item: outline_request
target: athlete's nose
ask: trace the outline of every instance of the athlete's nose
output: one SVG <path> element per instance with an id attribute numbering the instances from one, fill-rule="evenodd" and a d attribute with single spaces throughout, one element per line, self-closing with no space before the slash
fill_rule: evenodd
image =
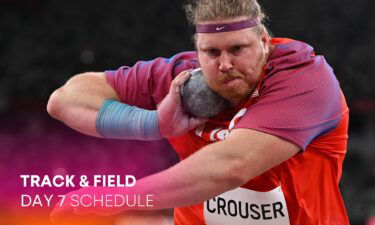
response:
<path id="1" fill-rule="evenodd" d="M 225 52 L 222 52 L 219 58 L 219 70 L 222 72 L 227 72 L 233 69 L 233 66 L 232 57 L 230 56 L 231 55 Z"/>

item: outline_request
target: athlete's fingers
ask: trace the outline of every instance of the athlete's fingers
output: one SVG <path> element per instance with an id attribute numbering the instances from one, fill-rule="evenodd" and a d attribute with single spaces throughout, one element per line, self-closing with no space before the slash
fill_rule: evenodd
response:
<path id="1" fill-rule="evenodd" d="M 172 82 L 170 90 L 171 95 L 172 94 L 174 94 L 178 96 L 180 95 L 180 88 L 190 77 L 190 70 L 189 70 L 181 72 L 179 75 L 176 76 Z"/>

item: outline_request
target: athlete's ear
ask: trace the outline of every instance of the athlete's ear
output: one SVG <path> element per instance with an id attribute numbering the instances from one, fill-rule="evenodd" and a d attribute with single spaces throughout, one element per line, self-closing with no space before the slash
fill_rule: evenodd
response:
<path id="1" fill-rule="evenodd" d="M 261 40 L 262 45 L 265 51 L 265 54 L 268 55 L 270 50 L 269 44 L 270 40 L 270 38 L 266 30 L 265 32 L 265 29 L 262 29 Z"/>

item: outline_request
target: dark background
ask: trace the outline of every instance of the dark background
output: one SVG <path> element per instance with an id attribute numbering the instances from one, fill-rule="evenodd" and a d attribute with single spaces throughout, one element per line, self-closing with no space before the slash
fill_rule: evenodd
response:
<path id="1" fill-rule="evenodd" d="M 100 164 L 103 168 L 112 168 L 105 165 L 113 163 L 114 158 L 123 156 L 122 148 L 123 142 L 103 142 L 86 138 L 53 120 L 46 114 L 45 109 L 49 95 L 75 74 L 87 71 L 102 71 L 108 69 L 115 69 L 123 65 L 131 65 L 140 60 L 148 60 L 160 56 L 169 57 L 179 52 L 194 49 L 190 38 L 194 31 L 187 23 L 182 7 L 183 1 L 160 0 L 154 1 L 122 1 L 118 0 L 106 1 L 71 0 L 67 1 L 49 0 L 0 0 L 0 176 L 6 177 L 13 182 L 21 171 L 32 168 L 39 171 L 47 171 L 60 168 L 72 171 L 66 161 L 76 160 L 71 167 L 82 167 L 84 171 Z M 375 79 L 373 75 L 375 68 L 375 32 L 374 1 L 362 0 L 353 1 L 345 0 L 311 0 L 299 1 L 285 0 L 283 1 L 260 1 L 269 17 L 267 24 L 274 36 L 297 39 L 311 44 L 315 49 L 316 54 L 323 54 L 334 70 L 345 94 L 351 111 L 350 134 L 348 153 L 345 163 L 341 186 L 348 213 L 352 224 L 365 224 L 369 217 L 375 216 L 375 87 Z M 160 165 L 139 173 L 143 176 L 167 167 L 178 159 L 169 149 L 161 158 L 159 150 L 154 150 L 149 161 Z M 83 148 L 77 153 L 75 144 L 68 145 L 62 138 L 68 138 L 80 143 L 93 141 L 96 151 L 92 147 Z M 90 153 L 101 156 L 89 164 L 82 166 L 79 155 Z M 30 162 L 44 154 L 48 155 L 50 163 L 44 167 L 39 164 L 35 166 Z M 59 156 L 52 153 L 58 142 L 65 148 Z M 110 153 L 102 150 L 107 143 L 117 149 Z M 106 164 L 102 165 L 104 157 Z"/>

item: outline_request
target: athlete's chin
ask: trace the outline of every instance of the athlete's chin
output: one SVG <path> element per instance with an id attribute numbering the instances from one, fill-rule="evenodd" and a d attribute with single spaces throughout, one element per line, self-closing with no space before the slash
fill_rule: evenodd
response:
<path id="1" fill-rule="evenodd" d="M 218 93 L 224 98 L 233 103 L 233 102 L 237 102 L 238 100 L 242 100 L 250 95 L 251 90 L 248 85 L 244 85 L 243 83 L 237 83 L 237 85 L 230 85 L 222 86 L 221 90 Z"/>

